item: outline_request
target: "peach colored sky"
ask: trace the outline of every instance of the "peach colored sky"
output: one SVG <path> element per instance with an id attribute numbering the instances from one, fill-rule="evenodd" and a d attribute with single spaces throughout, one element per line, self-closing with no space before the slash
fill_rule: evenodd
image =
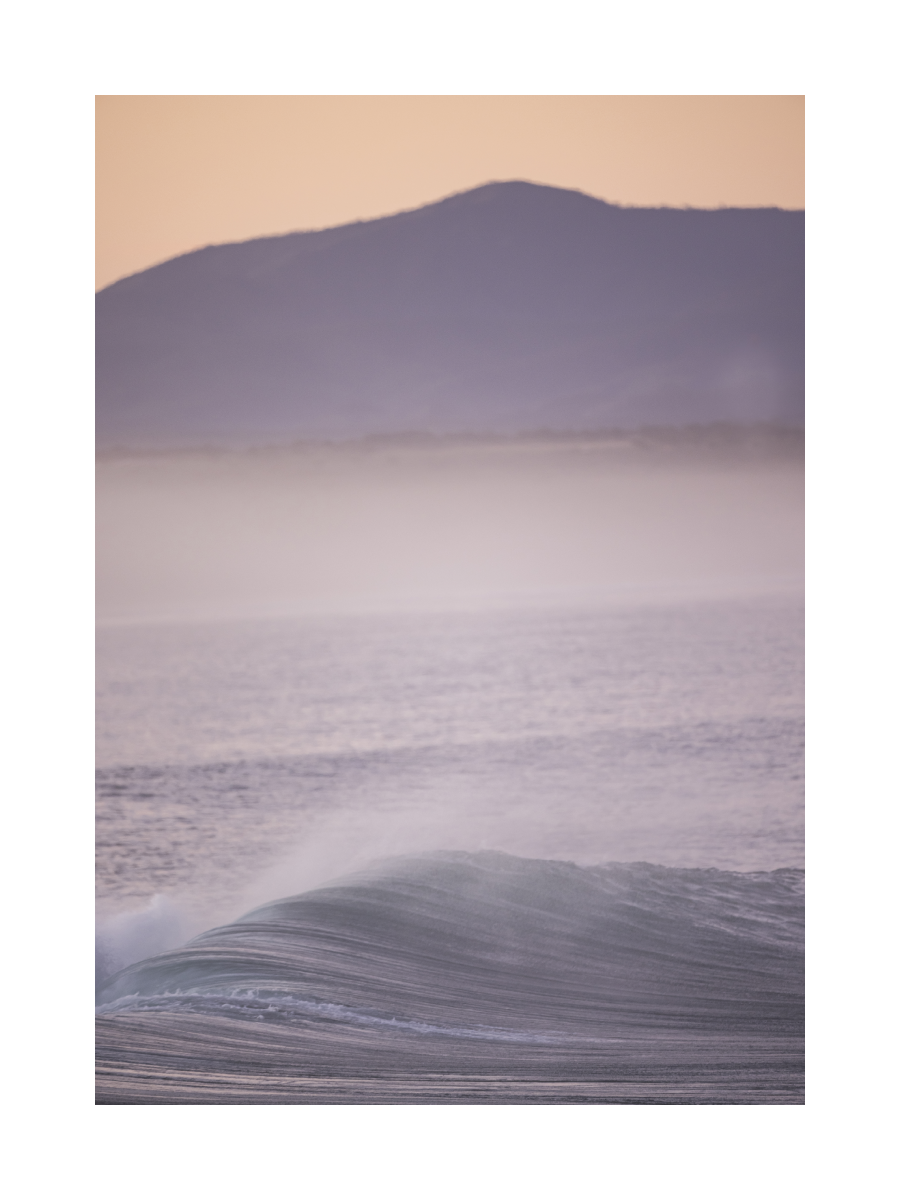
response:
<path id="1" fill-rule="evenodd" d="M 97 287 L 203 245 L 310 228 L 321 228 L 409 209 L 491 180 L 519 179 L 577 189 L 612 202 L 635 205 L 804 207 L 804 100 L 802 96 L 98 96 L 97 101 Z"/>

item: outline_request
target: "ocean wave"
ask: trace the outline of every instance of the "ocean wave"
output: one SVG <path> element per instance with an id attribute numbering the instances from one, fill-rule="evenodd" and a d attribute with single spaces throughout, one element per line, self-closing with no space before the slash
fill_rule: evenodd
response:
<path id="1" fill-rule="evenodd" d="M 300 1017 L 386 1030 L 441 1037 L 547 1045 L 569 1044 L 574 1040 L 569 1036 L 551 1031 L 536 1033 L 486 1026 L 444 1026 L 382 1014 L 354 1010 L 340 1004 L 299 998 L 295 996 L 258 989 L 241 989 L 210 991 L 193 989 L 146 997 L 136 993 L 97 1006 L 97 1015 L 110 1015 L 122 1012 L 160 1012 L 228 1016 L 259 1021 L 284 1020 Z"/>
<path id="2" fill-rule="evenodd" d="M 210 930 L 181 947 L 128 966 L 100 984 L 97 999 L 100 1013 L 140 1010 L 200 1011 L 281 1021 L 296 1017 L 403 1024 L 412 1031 L 487 1030 L 554 1035 L 596 1033 L 605 1019 L 620 1024 L 651 1017 L 670 1022 L 745 1022 L 792 1011 L 802 993 L 803 872 L 798 870 L 747 873 L 666 868 L 643 863 L 581 868 L 571 863 L 520 859 L 507 854 L 447 852 L 387 860 L 331 885 L 262 906 L 226 926 Z"/>
<path id="3" fill-rule="evenodd" d="M 586 867 L 490 852 L 443 852 L 389 859 L 323 887 L 264 905 L 179 947 L 128 966 L 101 982 L 97 995 L 99 1103 L 802 1103 L 803 948 L 803 871 L 791 869 L 749 873 L 669 868 L 639 863 Z"/>

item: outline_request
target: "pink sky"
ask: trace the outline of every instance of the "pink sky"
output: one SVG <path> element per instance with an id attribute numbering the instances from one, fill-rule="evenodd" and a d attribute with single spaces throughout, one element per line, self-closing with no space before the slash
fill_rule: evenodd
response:
<path id="1" fill-rule="evenodd" d="M 519 179 L 581 190 L 611 202 L 635 205 L 804 207 L 804 97 L 790 96 L 98 96 L 97 101 L 97 287 L 200 246 L 296 230 L 326 227 L 415 207 L 491 180 Z"/>

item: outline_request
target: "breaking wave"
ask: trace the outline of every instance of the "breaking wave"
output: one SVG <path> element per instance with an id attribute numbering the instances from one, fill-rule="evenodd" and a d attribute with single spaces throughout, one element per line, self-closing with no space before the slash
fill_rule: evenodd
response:
<path id="1" fill-rule="evenodd" d="M 327 886 L 262 906 L 228 925 L 203 933 L 183 946 L 126 967 L 100 983 L 96 1002 L 110 1079 L 152 1052 L 169 1058 L 167 1096 L 186 1070 L 212 1087 L 230 1089 L 246 1103 L 246 1048 L 252 1041 L 255 1069 L 266 1078 L 270 1103 L 273 1071 L 299 1088 L 312 1074 L 336 1082 L 350 1073 L 371 1079 L 400 1070 L 406 1079 L 439 1069 L 443 1077 L 473 1068 L 472 1053 L 482 1073 L 552 1069 L 556 1076 L 590 1082 L 591 1072 L 618 1052 L 640 1056 L 651 1075 L 673 1052 L 696 1072 L 739 1059 L 746 1092 L 749 1056 L 765 1074 L 771 1104 L 773 1070 L 797 1092 L 803 997 L 803 871 L 792 869 L 752 873 L 669 868 L 640 863 L 585 867 L 495 853 L 444 852 L 386 860 Z M 121 1047 L 116 1036 L 131 1022 Z"/>

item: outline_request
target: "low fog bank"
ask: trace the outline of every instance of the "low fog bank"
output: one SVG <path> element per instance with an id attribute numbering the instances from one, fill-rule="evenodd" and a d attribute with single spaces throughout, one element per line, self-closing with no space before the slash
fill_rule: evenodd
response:
<path id="1" fill-rule="evenodd" d="M 397 438 L 250 450 L 153 453 L 107 452 L 98 460 L 98 617 L 101 622 L 267 617 L 331 611 L 376 611 L 619 602 L 624 599 L 700 598 L 799 590 L 802 579 L 803 527 L 802 430 L 713 426 L 697 429 L 502 438 Z"/>

